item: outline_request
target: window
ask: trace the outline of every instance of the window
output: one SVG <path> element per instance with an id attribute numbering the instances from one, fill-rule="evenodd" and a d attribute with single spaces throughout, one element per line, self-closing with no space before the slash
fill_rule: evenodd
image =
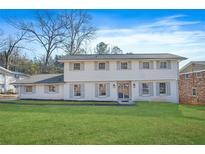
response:
<path id="1" fill-rule="evenodd" d="M 142 83 L 142 94 L 145 95 L 149 94 L 149 87 L 148 83 Z"/>
<path id="2" fill-rule="evenodd" d="M 166 83 L 159 83 L 159 94 L 166 94 Z"/>
<path id="3" fill-rule="evenodd" d="M 106 84 L 99 84 L 99 96 L 106 96 Z"/>
<path id="4" fill-rule="evenodd" d="M 98 66 L 99 70 L 105 70 L 105 63 L 99 63 Z"/>
<path id="5" fill-rule="evenodd" d="M 121 62 L 121 69 L 128 69 L 128 66 L 127 62 Z"/>
<path id="6" fill-rule="evenodd" d="M 74 63 L 74 64 L 73 67 L 74 65 L 74 70 L 80 70 L 80 63 Z"/>
<path id="7" fill-rule="evenodd" d="M 202 74 L 203 76 L 202 72 L 199 72 L 195 73 L 195 74 L 197 78 L 202 78 Z"/>
<path id="8" fill-rule="evenodd" d="M 32 86 L 26 86 L 25 88 L 25 92 L 32 92 Z"/>
<path id="9" fill-rule="evenodd" d="M 75 86 L 74 84 L 74 96 L 81 96 L 81 88 L 80 84 L 76 84 Z"/>
<path id="10" fill-rule="evenodd" d="M 56 87 L 52 85 L 49 85 L 48 89 L 50 93 L 51 92 L 56 92 Z"/>
<path id="11" fill-rule="evenodd" d="M 190 78 L 190 74 L 185 74 L 185 79 L 189 79 Z"/>
<path id="12" fill-rule="evenodd" d="M 149 69 L 150 67 L 149 62 L 143 62 L 143 69 Z"/>
<path id="13" fill-rule="evenodd" d="M 196 88 L 192 88 L 192 95 L 195 96 L 197 95 Z"/>
<path id="14" fill-rule="evenodd" d="M 166 69 L 167 67 L 167 62 L 160 62 L 160 69 Z"/>
<path id="15" fill-rule="evenodd" d="M 19 74 L 15 74 L 15 78 L 18 79 L 19 79 L 20 75 L 19 77 Z"/>

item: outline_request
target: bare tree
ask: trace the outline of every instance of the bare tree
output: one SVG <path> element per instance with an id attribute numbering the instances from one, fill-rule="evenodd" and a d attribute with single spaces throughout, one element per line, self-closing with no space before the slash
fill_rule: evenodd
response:
<path id="1" fill-rule="evenodd" d="M 62 42 L 62 38 L 64 33 L 61 31 L 63 27 L 61 16 L 58 14 L 52 14 L 51 12 L 45 11 L 38 11 L 36 14 L 36 19 L 32 21 L 26 21 L 28 22 L 23 21 L 17 25 L 14 25 L 15 27 L 28 33 L 28 36 L 27 36 L 30 41 L 34 41 L 41 45 L 44 49 L 45 53 L 45 59 L 44 63 L 45 67 L 43 73 L 47 72 L 47 67 L 49 62 L 49 58 L 50 58 L 52 53 L 58 48 Z"/>
<path id="2" fill-rule="evenodd" d="M 84 10 L 72 10 L 68 11 L 64 11 L 62 17 L 64 24 L 65 32 L 63 44 L 63 49 L 68 55 L 72 55 L 77 54 L 82 52 L 80 51 L 84 51 L 83 49 L 83 45 L 85 45 L 87 41 L 91 40 L 94 36 L 96 29 L 96 28 L 91 25 L 91 21 L 92 19 L 90 15 Z"/>
<path id="3" fill-rule="evenodd" d="M 21 32 L 23 33 L 18 34 L 14 37 L 10 36 L 1 41 L 1 47 L 0 52 L 1 50 L 2 57 L 4 60 L 4 67 L 7 69 L 9 69 L 10 61 L 12 59 L 10 59 L 12 55 L 16 55 L 14 54 L 19 51 L 20 48 L 24 48 L 23 47 L 19 45 L 22 40 L 24 40 L 24 37 L 26 33 L 25 32 Z"/>

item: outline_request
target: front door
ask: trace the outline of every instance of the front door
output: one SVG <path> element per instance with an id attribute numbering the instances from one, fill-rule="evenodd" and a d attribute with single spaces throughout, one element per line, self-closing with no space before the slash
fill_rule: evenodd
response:
<path id="1" fill-rule="evenodd" d="M 118 99 L 124 101 L 129 101 L 130 97 L 130 82 L 118 82 Z"/>

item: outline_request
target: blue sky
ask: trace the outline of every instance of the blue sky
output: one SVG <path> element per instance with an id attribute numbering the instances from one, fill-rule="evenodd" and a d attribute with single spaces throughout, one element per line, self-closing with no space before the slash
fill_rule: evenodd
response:
<path id="1" fill-rule="evenodd" d="M 88 10 L 88 13 L 92 15 L 93 19 L 92 22 L 97 28 L 96 38 L 89 43 L 88 47 L 88 51 L 91 52 L 97 43 L 101 41 L 108 43 L 112 46 L 116 45 L 120 47 L 124 52 L 143 53 L 156 53 L 161 52 L 177 54 L 189 58 L 186 62 L 182 62 L 180 66 L 186 63 L 191 60 L 205 60 L 205 10 L 137 10 L 118 10 Z M 0 10 L 0 18 L 1 29 L 7 32 L 14 33 L 13 29 L 6 24 L 4 20 L 5 17 L 9 16 L 31 20 L 35 20 L 34 15 L 36 10 Z M 37 56 L 40 52 L 35 52 L 36 49 L 41 50 L 41 48 L 34 45 L 30 45 L 33 51 L 28 55 L 33 55 Z M 52 10 L 54 13 L 61 10 Z M 58 54 L 57 50 L 54 54 Z"/>

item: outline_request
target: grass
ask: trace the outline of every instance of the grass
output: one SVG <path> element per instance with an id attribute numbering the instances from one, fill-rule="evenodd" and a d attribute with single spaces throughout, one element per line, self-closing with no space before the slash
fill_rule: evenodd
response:
<path id="1" fill-rule="evenodd" d="M 141 102 L 134 106 L 47 106 L 27 105 L 5 104 L 0 104 L 0 144 L 205 144 L 205 106 L 200 106 L 180 105 L 169 103 L 155 103 Z"/>
<path id="2" fill-rule="evenodd" d="M 91 105 L 100 104 L 119 104 L 116 102 L 105 102 L 107 101 L 102 102 L 98 101 L 100 102 L 89 101 L 91 102 L 87 101 L 88 102 L 84 101 L 83 102 L 77 101 L 58 101 L 38 100 L 11 100 L 13 101 L 9 100 L 0 100 L 0 104 L 1 102 L 4 103 L 10 103 L 17 104 L 15 103 L 22 104 L 37 105 L 59 105 L 74 104 L 87 104 Z"/>

